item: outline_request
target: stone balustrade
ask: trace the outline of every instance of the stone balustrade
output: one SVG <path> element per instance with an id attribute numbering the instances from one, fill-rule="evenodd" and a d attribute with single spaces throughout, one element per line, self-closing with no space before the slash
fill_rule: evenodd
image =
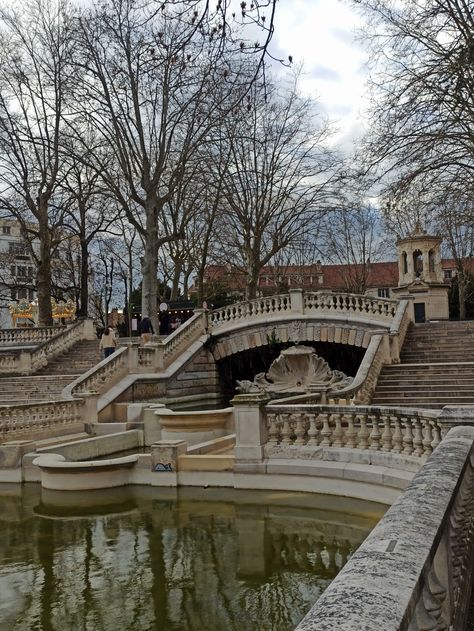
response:
<path id="1" fill-rule="evenodd" d="M 70 433 L 74 431 L 83 431 L 84 422 L 88 407 L 83 400 L 77 400 L 45 402 L 30 404 L 0 406 L 0 441 L 28 439 L 45 435 L 51 436 Z M 91 410 L 91 420 L 95 411 Z"/>
<path id="2" fill-rule="evenodd" d="M 144 346 L 131 345 L 124 347 L 120 347 L 110 356 L 102 361 L 80 377 L 67 388 L 65 393 L 72 396 L 81 396 L 86 393 L 94 392 L 101 395 L 127 375 L 134 373 L 156 373 L 164 370 L 205 333 L 207 324 L 207 315 L 205 311 L 198 311 L 172 334 L 162 341 Z"/>
<path id="3" fill-rule="evenodd" d="M 419 410 L 350 406 L 273 405 L 266 406 L 267 447 L 266 454 L 272 455 L 272 446 L 291 446 L 293 457 L 297 457 L 297 448 L 314 447 L 345 447 L 350 449 L 378 451 L 427 458 L 440 443 L 446 430 L 438 419 L 438 412 Z"/>
<path id="4" fill-rule="evenodd" d="M 36 345 L 48 340 L 59 333 L 63 332 L 67 327 L 65 326 L 55 326 L 51 327 L 38 327 L 26 328 L 0 329 L 0 344 L 27 344 Z"/>
<path id="5" fill-rule="evenodd" d="M 81 376 L 66 388 L 65 393 L 74 396 L 72 397 L 82 396 L 89 393 L 100 394 L 105 392 L 122 378 L 128 374 L 130 367 L 130 356 L 133 349 L 126 347 L 122 347 Z"/>
<path id="6" fill-rule="evenodd" d="M 376 334 L 372 336 L 368 347 L 353 382 L 348 386 L 336 392 L 333 396 L 337 401 L 352 399 L 355 404 L 369 404 L 375 389 L 378 377 L 384 364 L 389 363 L 388 353 L 386 348 L 384 336 Z"/>
<path id="7" fill-rule="evenodd" d="M 430 458 L 420 469 L 404 493 L 400 496 L 298 626 L 296 631 L 353 631 L 357 629 L 377 631 L 465 629 L 471 591 L 474 551 L 474 482 L 473 461 L 474 428 L 458 427 L 450 430 Z"/>
<path id="8" fill-rule="evenodd" d="M 27 349 L 11 354 L 0 354 L 0 373 L 10 373 L 29 374 L 38 370 L 47 364 L 50 360 L 59 355 L 64 353 L 79 341 L 86 339 L 94 339 L 95 333 L 92 320 L 87 319 L 78 321 L 72 325 L 67 327 L 47 327 L 35 329 L 26 329 L 27 332 L 39 331 L 37 339 L 31 340 L 39 343 L 33 350 Z"/>
<path id="9" fill-rule="evenodd" d="M 292 290 L 287 294 L 260 298 L 232 305 L 215 310 L 209 313 L 210 330 L 218 330 L 232 324 L 237 325 L 241 322 L 290 317 L 294 314 L 315 316 L 319 314 L 323 317 L 332 316 L 336 317 L 348 316 L 354 319 L 369 320 L 373 323 L 386 327 L 392 323 L 397 313 L 398 300 L 384 299 L 345 293 L 335 293 L 323 291 L 317 292 L 306 292 L 302 290 Z"/>

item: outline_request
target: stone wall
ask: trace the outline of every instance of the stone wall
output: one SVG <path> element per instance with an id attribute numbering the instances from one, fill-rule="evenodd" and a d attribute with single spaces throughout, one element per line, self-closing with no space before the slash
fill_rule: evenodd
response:
<path id="1" fill-rule="evenodd" d="M 207 348 L 201 348 L 187 363 L 176 376 L 170 379 L 163 378 L 159 379 L 153 378 L 148 379 L 144 378 L 136 382 L 116 399 L 116 402 L 163 399 L 178 399 L 184 397 L 196 397 L 208 394 L 215 397 L 219 396 L 221 392 L 216 364 L 212 354 Z"/>

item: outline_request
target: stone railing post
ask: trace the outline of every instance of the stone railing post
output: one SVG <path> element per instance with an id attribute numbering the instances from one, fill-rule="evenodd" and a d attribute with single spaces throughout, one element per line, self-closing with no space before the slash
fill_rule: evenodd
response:
<path id="1" fill-rule="evenodd" d="M 81 398 L 84 398 L 84 403 L 81 412 L 82 420 L 86 426 L 98 422 L 98 413 L 97 409 L 98 403 L 98 392 L 92 391 L 88 392 L 81 393 Z"/>
<path id="2" fill-rule="evenodd" d="M 207 309 L 198 308 L 193 310 L 194 315 L 195 314 L 202 314 L 202 326 L 203 324 L 202 332 L 203 334 L 208 332 L 209 324 L 208 317 L 208 313 L 209 313 Z"/>
<path id="3" fill-rule="evenodd" d="M 291 289 L 289 290 L 291 305 L 291 311 L 295 313 L 302 314 L 304 313 L 304 293 L 302 289 Z"/>
<path id="4" fill-rule="evenodd" d="M 131 344 L 127 347 L 128 363 L 128 368 L 129 372 L 133 372 L 137 370 L 139 363 L 138 353 L 139 351 L 137 346 Z"/>
<path id="5" fill-rule="evenodd" d="M 18 371 L 22 374 L 29 374 L 32 370 L 32 358 L 30 352 L 22 351 L 19 355 L 18 367 Z"/>
<path id="6" fill-rule="evenodd" d="M 234 452 L 235 456 L 236 466 L 239 462 L 262 462 L 264 455 L 264 447 L 268 439 L 264 406 L 268 403 L 269 399 L 266 394 L 243 394 L 235 396 L 231 403 L 234 407 L 234 422 L 236 438 L 235 448 Z"/>
<path id="7" fill-rule="evenodd" d="M 86 318 L 83 322 L 83 339 L 88 340 L 93 340 L 97 339 L 97 337 L 93 319 L 89 318 Z"/>
<path id="8" fill-rule="evenodd" d="M 161 343 L 156 346 L 155 351 L 154 365 L 155 369 L 159 371 L 163 371 L 165 368 L 164 349 L 164 345 Z"/>

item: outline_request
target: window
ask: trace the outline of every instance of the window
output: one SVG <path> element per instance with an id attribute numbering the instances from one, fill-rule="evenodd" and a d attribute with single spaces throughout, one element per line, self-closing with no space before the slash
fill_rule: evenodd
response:
<path id="1" fill-rule="evenodd" d="M 417 278 L 421 276 L 423 272 L 423 261 L 422 252 L 419 250 L 415 250 L 413 253 L 413 266 L 415 274 Z"/>
<path id="2" fill-rule="evenodd" d="M 447 281 L 451 280 L 453 276 L 453 274 L 452 270 L 444 270 L 444 280 Z"/>
<path id="3" fill-rule="evenodd" d="M 383 298 L 389 298 L 390 296 L 390 289 L 388 288 L 379 288 L 378 291 L 378 297 Z"/>
<path id="4" fill-rule="evenodd" d="M 430 250 L 428 254 L 429 266 L 429 271 L 430 273 L 434 273 L 435 271 L 435 258 L 434 251 L 432 250 Z"/>
<path id="5" fill-rule="evenodd" d="M 17 255 L 28 256 L 28 253 L 29 254 L 27 245 L 21 242 L 20 242 L 14 241 L 16 242 L 9 242 L 9 253 Z"/>
<path id="6" fill-rule="evenodd" d="M 8 235 L 12 234 L 11 233 L 11 227 L 6 225 L 3 225 L 2 230 L 3 234 Z"/>
<path id="7" fill-rule="evenodd" d="M 407 254 L 408 253 L 404 252 L 402 254 L 402 264 L 403 274 L 407 274 L 408 270 L 408 265 Z"/>

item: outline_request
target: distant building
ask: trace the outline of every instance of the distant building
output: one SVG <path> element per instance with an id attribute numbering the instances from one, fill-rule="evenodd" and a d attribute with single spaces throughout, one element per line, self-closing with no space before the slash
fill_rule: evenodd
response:
<path id="1" fill-rule="evenodd" d="M 8 303 L 24 299 L 30 302 L 36 299 L 35 284 L 36 268 L 28 245 L 21 234 L 20 222 L 10 219 L 0 219 L 0 328 L 11 328 L 12 322 L 8 307 Z"/>
<path id="2" fill-rule="evenodd" d="M 291 265 L 276 267 L 268 266 L 263 268 L 259 276 L 258 289 L 259 296 L 263 296 L 286 292 L 291 289 L 300 288 L 310 291 L 343 291 L 385 298 L 409 298 L 413 304 L 417 321 L 428 319 L 444 319 L 448 317 L 448 293 L 451 282 L 456 274 L 456 265 L 453 259 L 441 259 L 440 252 L 441 238 L 425 234 L 418 226 L 412 235 L 397 242 L 399 261 L 380 262 L 355 265 L 326 265 L 319 262 L 303 266 Z M 243 300 L 245 287 L 245 274 L 240 270 L 230 267 L 215 265 L 206 268 L 204 281 L 207 296 L 221 294 L 235 300 Z M 195 293 L 195 288 L 191 288 L 191 293 Z"/>

